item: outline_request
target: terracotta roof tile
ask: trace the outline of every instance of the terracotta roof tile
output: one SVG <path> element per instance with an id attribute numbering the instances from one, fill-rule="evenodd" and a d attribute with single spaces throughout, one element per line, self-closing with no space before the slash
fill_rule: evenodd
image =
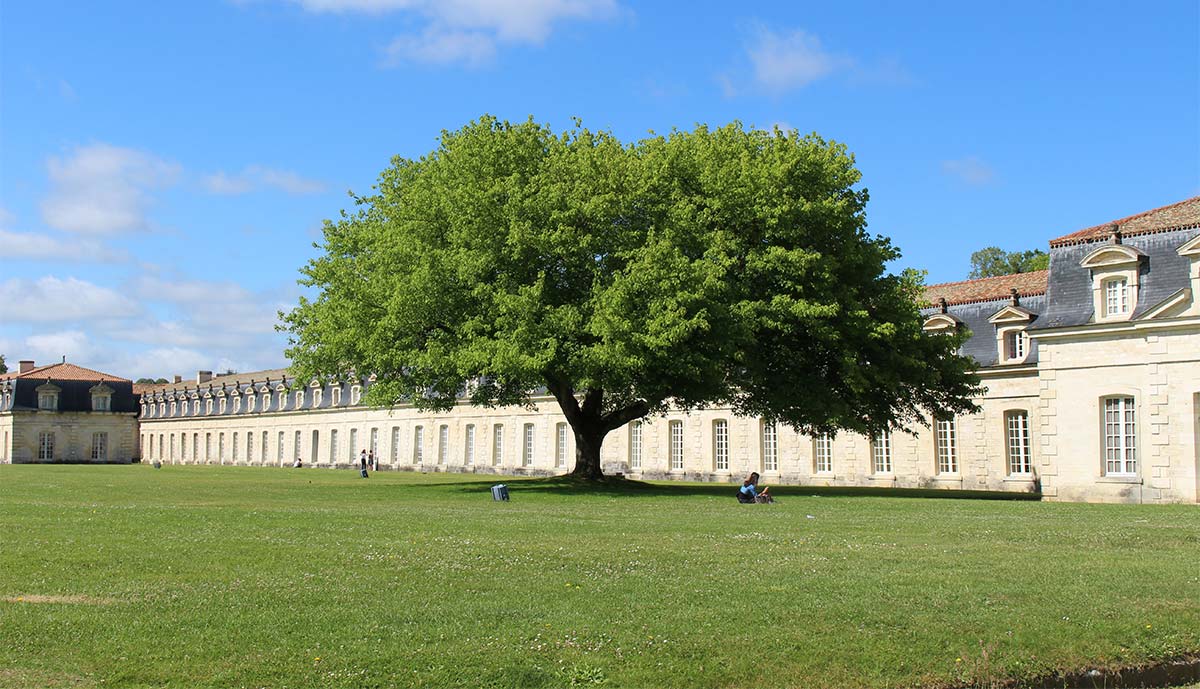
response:
<path id="1" fill-rule="evenodd" d="M 1009 297 L 1012 289 L 1016 289 L 1019 296 L 1023 297 L 1044 294 L 1047 288 L 1049 270 L 1036 271 L 931 285 L 925 288 L 924 301 L 927 306 L 936 304 L 940 298 L 945 298 L 948 304 L 961 304 L 1005 299 Z"/>
<path id="2" fill-rule="evenodd" d="M 239 385 L 254 382 L 261 383 L 269 379 L 273 385 L 279 383 L 288 373 L 287 369 L 273 369 L 214 376 L 208 381 L 198 384 L 194 378 L 175 383 L 157 384 L 146 384 L 140 387 L 135 386 L 135 393 L 183 390 L 190 390 L 200 387 L 206 388 L 210 385 L 216 389 L 224 385 Z"/>
<path id="3" fill-rule="evenodd" d="M 57 363 L 34 368 L 24 373 L 13 371 L 0 375 L 0 380 L 19 378 L 47 378 L 63 380 L 129 382 L 128 379 L 82 367 L 69 363 Z"/>
<path id="4" fill-rule="evenodd" d="M 1051 248 L 1108 239 L 1112 232 L 1112 225 L 1118 225 L 1123 236 L 1131 236 L 1172 230 L 1192 226 L 1200 226 L 1200 195 L 1179 202 L 1080 230 L 1057 238 L 1050 241 Z"/>

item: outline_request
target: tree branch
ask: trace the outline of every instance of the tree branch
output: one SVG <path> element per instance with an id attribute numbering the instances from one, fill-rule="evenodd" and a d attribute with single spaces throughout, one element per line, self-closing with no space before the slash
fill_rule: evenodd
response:
<path id="1" fill-rule="evenodd" d="M 648 402 L 644 400 L 639 401 L 605 415 L 602 420 L 602 425 L 605 431 L 608 432 L 617 429 L 633 420 L 643 417 L 649 412 L 650 406 Z"/>

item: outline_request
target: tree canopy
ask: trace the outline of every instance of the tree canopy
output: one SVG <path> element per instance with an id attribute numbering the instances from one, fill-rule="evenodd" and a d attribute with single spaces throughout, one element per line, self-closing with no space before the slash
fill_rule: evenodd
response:
<path id="1" fill-rule="evenodd" d="M 0 374 L 8 372 L 8 368 L 3 354 L 0 354 Z"/>
<path id="2" fill-rule="evenodd" d="M 972 268 L 969 274 L 970 279 L 1044 270 L 1049 267 L 1049 257 L 1047 253 L 1037 249 L 1024 251 L 1006 252 L 999 248 L 992 246 L 973 252 L 970 259 Z"/>
<path id="3" fill-rule="evenodd" d="M 738 123 L 650 137 L 627 146 L 610 134 L 580 127 L 560 135 L 532 121 L 510 123 L 486 117 L 441 136 L 439 148 L 418 160 L 397 157 L 381 175 L 373 194 L 354 197 L 356 208 L 325 224 L 323 253 L 303 267 L 301 283 L 320 292 L 282 316 L 294 375 L 326 380 L 375 374 L 365 402 L 445 411 L 464 395 L 476 406 L 529 405 L 536 394 L 552 393 L 576 435 L 576 474 L 600 477 L 600 447 L 607 433 L 647 414 L 719 404 L 808 432 L 870 432 L 922 422 L 927 414 L 969 411 L 978 385 L 969 360 L 957 354 L 960 336 L 925 336 L 919 312 L 920 279 L 913 274 L 889 275 L 884 266 L 899 255 L 888 239 L 866 233 L 867 192 L 845 146 L 794 132 L 747 130 Z"/>

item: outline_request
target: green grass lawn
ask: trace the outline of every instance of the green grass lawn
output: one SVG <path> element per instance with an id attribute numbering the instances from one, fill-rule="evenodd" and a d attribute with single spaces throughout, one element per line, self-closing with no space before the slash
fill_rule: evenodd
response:
<path id="1" fill-rule="evenodd" d="M 495 477 L 384 472 L 364 481 L 351 471 L 195 467 L 2 465 L 0 469 L 0 687 L 563 687 L 891 687 L 917 685 L 978 685 L 1078 668 L 1129 666 L 1200 651 L 1200 510 L 1195 506 L 1127 506 L 840 495 L 783 487 L 776 505 L 738 505 L 729 486 L 676 484 L 584 491 L 564 480 L 512 481 L 512 502 L 492 503 L 488 489 Z"/>

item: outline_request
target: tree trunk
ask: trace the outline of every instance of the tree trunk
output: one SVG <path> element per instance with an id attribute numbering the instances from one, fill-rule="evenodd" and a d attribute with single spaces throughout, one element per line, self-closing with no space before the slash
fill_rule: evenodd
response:
<path id="1" fill-rule="evenodd" d="M 601 449 L 605 433 L 591 433 L 575 430 L 576 446 L 576 463 L 572 472 L 572 476 L 594 480 L 599 480 L 603 478 L 603 473 L 601 465 Z"/>
<path id="2" fill-rule="evenodd" d="M 601 465 L 601 450 L 605 436 L 611 431 L 647 414 L 650 406 L 643 400 L 604 415 L 603 410 L 604 391 L 599 389 L 587 389 L 581 405 L 574 390 L 569 384 L 553 379 L 548 379 L 548 388 L 555 396 L 567 421 L 573 429 L 576 441 L 576 464 L 571 475 L 592 480 L 601 480 L 604 476 Z"/>

